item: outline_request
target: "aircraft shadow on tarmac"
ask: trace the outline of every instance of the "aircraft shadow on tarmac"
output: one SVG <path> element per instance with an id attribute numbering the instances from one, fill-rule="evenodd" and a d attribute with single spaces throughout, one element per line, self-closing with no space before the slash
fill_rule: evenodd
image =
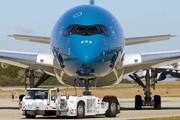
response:
<path id="1" fill-rule="evenodd" d="M 178 110 L 179 109 L 180 111 L 180 107 L 163 107 L 162 105 L 161 110 Z M 133 107 L 121 107 L 121 110 L 135 110 L 135 108 Z M 142 105 L 142 110 L 154 110 L 154 109 L 153 105 L 152 107 L 148 106 L 149 107 L 143 107 Z M 130 102 L 131 103 L 135 101 L 121 101 L 121 103 L 126 102 L 126 103 Z M 171 102 L 169 101 L 164 100 L 160 102 L 166 103 L 164 102 Z"/>
<path id="2" fill-rule="evenodd" d="M 36 119 L 76 119 L 76 117 L 71 117 L 63 116 L 59 117 L 53 116 L 36 116 Z M 92 119 L 101 118 L 105 118 L 105 115 L 99 115 L 95 116 L 88 116 L 83 119 Z M 161 110 L 175 110 L 179 109 L 180 111 L 180 107 L 162 107 Z M 133 108 L 127 108 L 121 107 L 122 112 L 123 111 L 130 110 L 136 110 Z M 153 107 L 149 108 L 144 108 L 146 107 L 142 108 L 142 110 L 154 110 L 154 108 Z M 25 117 L 21 118 L 24 119 L 28 119 Z"/>
<path id="3" fill-rule="evenodd" d="M 59 117 L 53 116 L 48 116 L 42 117 L 44 116 L 40 117 L 42 116 L 39 117 L 38 115 L 35 119 L 76 119 L 76 117 L 71 117 L 63 116 Z M 88 116 L 83 118 L 86 119 L 92 119 L 99 118 L 103 118 L 106 116 L 104 115 L 99 115 L 97 116 Z M 28 119 L 24 117 L 24 118 L 21 119 Z"/>
<path id="4" fill-rule="evenodd" d="M 44 116 L 40 117 L 38 116 L 34 119 L 75 119 L 75 117 L 60 117 L 52 116 L 48 116 L 42 117 Z M 23 118 L 21 119 L 28 119 L 25 117 Z"/>
<path id="5" fill-rule="evenodd" d="M 180 107 L 161 107 L 161 110 L 178 110 L 179 109 L 180 111 Z M 121 107 L 121 110 L 124 110 L 122 111 L 127 110 L 135 110 L 135 108 L 133 107 Z M 151 107 L 145 108 L 147 107 L 142 107 L 142 110 L 154 110 L 154 107 L 153 106 Z"/>
<path id="6" fill-rule="evenodd" d="M 2 109 L 20 109 L 17 107 L 0 107 L 0 111 Z"/>

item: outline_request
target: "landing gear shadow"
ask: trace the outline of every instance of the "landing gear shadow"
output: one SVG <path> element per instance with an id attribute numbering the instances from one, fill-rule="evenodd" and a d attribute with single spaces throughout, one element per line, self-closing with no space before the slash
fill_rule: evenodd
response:
<path id="1" fill-rule="evenodd" d="M 180 107 L 161 107 L 161 110 L 180 110 Z M 132 110 L 137 110 L 133 107 L 129 107 L 127 108 L 125 107 L 121 107 L 121 111 Z M 154 109 L 153 105 L 152 107 L 142 107 L 141 111 L 142 110 L 154 110 Z M 139 109 L 139 111 L 140 111 L 140 110 Z"/>
<path id="2" fill-rule="evenodd" d="M 60 117 L 52 116 L 46 116 L 44 117 L 40 116 L 36 116 L 35 120 L 36 119 L 43 119 L 41 120 L 46 119 L 77 119 L 77 117 L 70 117 L 64 116 Z M 87 116 L 82 119 L 90 119 L 101 118 L 105 118 L 105 115 L 98 115 L 94 116 Z M 21 119 L 28 119 L 25 117 L 23 118 Z"/>

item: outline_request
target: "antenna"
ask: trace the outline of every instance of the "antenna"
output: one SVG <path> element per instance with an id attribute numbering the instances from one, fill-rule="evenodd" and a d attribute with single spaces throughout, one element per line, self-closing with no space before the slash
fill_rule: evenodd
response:
<path id="1" fill-rule="evenodd" d="M 90 5 L 94 5 L 94 0 L 90 0 Z"/>

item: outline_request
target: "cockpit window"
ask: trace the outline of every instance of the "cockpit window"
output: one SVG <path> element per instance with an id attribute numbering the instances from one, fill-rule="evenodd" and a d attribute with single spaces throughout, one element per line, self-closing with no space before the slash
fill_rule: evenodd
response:
<path id="1" fill-rule="evenodd" d="M 85 26 L 76 26 L 74 32 L 74 34 L 80 34 L 85 35 L 86 31 L 86 30 Z"/>
<path id="2" fill-rule="evenodd" d="M 109 33 L 108 29 L 104 26 L 99 26 L 100 30 L 103 35 L 109 36 L 110 33 Z"/>
<path id="3" fill-rule="evenodd" d="M 93 25 L 89 26 L 75 25 L 71 25 L 67 27 L 64 33 L 65 37 L 66 36 L 73 34 L 77 34 L 79 35 L 88 36 L 98 34 L 103 34 L 101 35 L 109 36 L 110 34 L 108 30 L 105 26 L 101 25 Z"/>
<path id="4" fill-rule="evenodd" d="M 97 26 L 89 26 L 88 29 L 88 35 L 98 34 L 99 32 Z"/>
<path id="5" fill-rule="evenodd" d="M 73 31 L 74 27 L 75 26 L 68 26 L 65 31 L 64 34 L 66 34 L 71 35 Z"/>

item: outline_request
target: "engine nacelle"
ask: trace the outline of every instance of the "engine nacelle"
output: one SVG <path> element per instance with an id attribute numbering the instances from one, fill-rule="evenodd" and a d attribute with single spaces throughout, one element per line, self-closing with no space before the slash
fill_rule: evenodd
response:
<path id="1" fill-rule="evenodd" d="M 173 68 L 178 68 L 179 67 L 179 63 L 177 62 L 178 63 L 174 63 L 172 64 Z"/>
<path id="2" fill-rule="evenodd" d="M 166 79 L 166 73 L 164 72 L 159 73 L 157 74 L 157 78 L 155 78 L 156 80 L 161 81 Z"/>
<path id="3" fill-rule="evenodd" d="M 1 63 L 1 67 L 5 69 L 9 66 L 8 65 L 7 63 Z"/>

